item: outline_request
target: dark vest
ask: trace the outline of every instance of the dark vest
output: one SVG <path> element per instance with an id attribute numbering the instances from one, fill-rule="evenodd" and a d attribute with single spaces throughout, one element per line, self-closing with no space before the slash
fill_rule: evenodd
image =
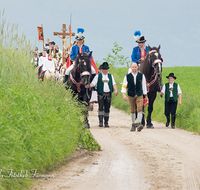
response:
<path id="1" fill-rule="evenodd" d="M 129 73 L 126 77 L 127 77 L 128 86 L 127 84 L 128 93 L 128 96 L 134 97 L 135 95 L 139 96 L 143 95 L 142 84 L 142 82 L 143 74 L 138 72 L 136 78 L 136 86 L 134 83 L 134 78 L 132 74 L 133 73 Z"/>
<path id="2" fill-rule="evenodd" d="M 166 83 L 165 86 L 165 99 L 168 103 L 169 102 L 170 96 L 169 83 Z M 176 102 L 178 97 L 177 92 L 177 83 L 173 83 L 173 88 L 172 92 L 174 101 Z"/>
<path id="3" fill-rule="evenodd" d="M 99 73 L 98 76 L 97 88 L 97 92 L 102 93 L 103 93 L 104 86 L 104 82 L 102 80 L 102 73 Z M 108 83 L 109 88 L 111 93 L 113 92 L 113 88 L 112 77 L 110 73 L 108 73 L 109 82 Z"/>

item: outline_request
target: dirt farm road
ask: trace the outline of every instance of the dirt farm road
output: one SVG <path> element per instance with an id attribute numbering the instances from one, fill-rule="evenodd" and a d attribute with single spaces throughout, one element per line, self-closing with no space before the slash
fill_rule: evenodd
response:
<path id="1" fill-rule="evenodd" d="M 155 129 L 149 129 L 145 128 L 140 132 L 130 132 L 131 120 L 130 116 L 122 111 L 116 109 L 112 107 L 110 115 L 109 128 L 102 128 L 98 127 L 97 105 L 95 105 L 94 110 L 89 113 L 89 118 L 92 134 L 102 147 L 102 151 L 95 152 L 81 151 L 65 166 L 61 167 L 59 171 L 55 171 L 51 173 L 55 178 L 43 179 L 36 180 L 37 185 L 31 189 L 34 190 L 44 189 L 49 190 L 104 190 L 154 190 L 158 189 L 165 190 L 200 190 L 200 136 L 193 133 L 178 129 L 166 128 L 164 124 L 153 122 Z"/>

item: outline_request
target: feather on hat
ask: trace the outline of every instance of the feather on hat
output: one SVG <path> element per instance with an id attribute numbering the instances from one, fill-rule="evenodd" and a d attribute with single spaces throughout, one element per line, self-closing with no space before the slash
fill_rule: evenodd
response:
<path id="1" fill-rule="evenodd" d="M 139 40 L 141 36 L 141 32 L 139 31 L 135 31 L 134 36 L 135 40 L 138 41 Z"/>

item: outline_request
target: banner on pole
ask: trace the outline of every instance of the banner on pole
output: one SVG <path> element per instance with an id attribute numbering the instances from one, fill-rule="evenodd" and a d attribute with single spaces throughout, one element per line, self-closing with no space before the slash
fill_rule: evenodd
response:
<path id="1" fill-rule="evenodd" d="M 38 41 L 44 41 L 43 28 L 42 26 L 37 26 L 38 32 Z"/>

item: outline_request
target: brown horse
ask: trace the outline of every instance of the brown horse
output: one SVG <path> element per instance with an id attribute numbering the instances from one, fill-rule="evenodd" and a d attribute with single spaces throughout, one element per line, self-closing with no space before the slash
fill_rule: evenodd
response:
<path id="1" fill-rule="evenodd" d="M 156 98 L 157 94 L 157 92 L 160 92 L 162 88 L 162 60 L 161 55 L 159 51 L 160 49 L 160 44 L 158 48 L 147 46 L 149 47 L 149 51 L 146 56 L 144 62 L 141 64 L 140 71 L 145 75 L 147 83 L 147 92 L 149 100 L 148 110 L 147 123 L 147 128 L 154 128 L 152 123 L 151 122 L 151 116 L 153 109 L 153 104 Z M 143 119 L 143 125 L 145 125 L 145 121 Z"/>

